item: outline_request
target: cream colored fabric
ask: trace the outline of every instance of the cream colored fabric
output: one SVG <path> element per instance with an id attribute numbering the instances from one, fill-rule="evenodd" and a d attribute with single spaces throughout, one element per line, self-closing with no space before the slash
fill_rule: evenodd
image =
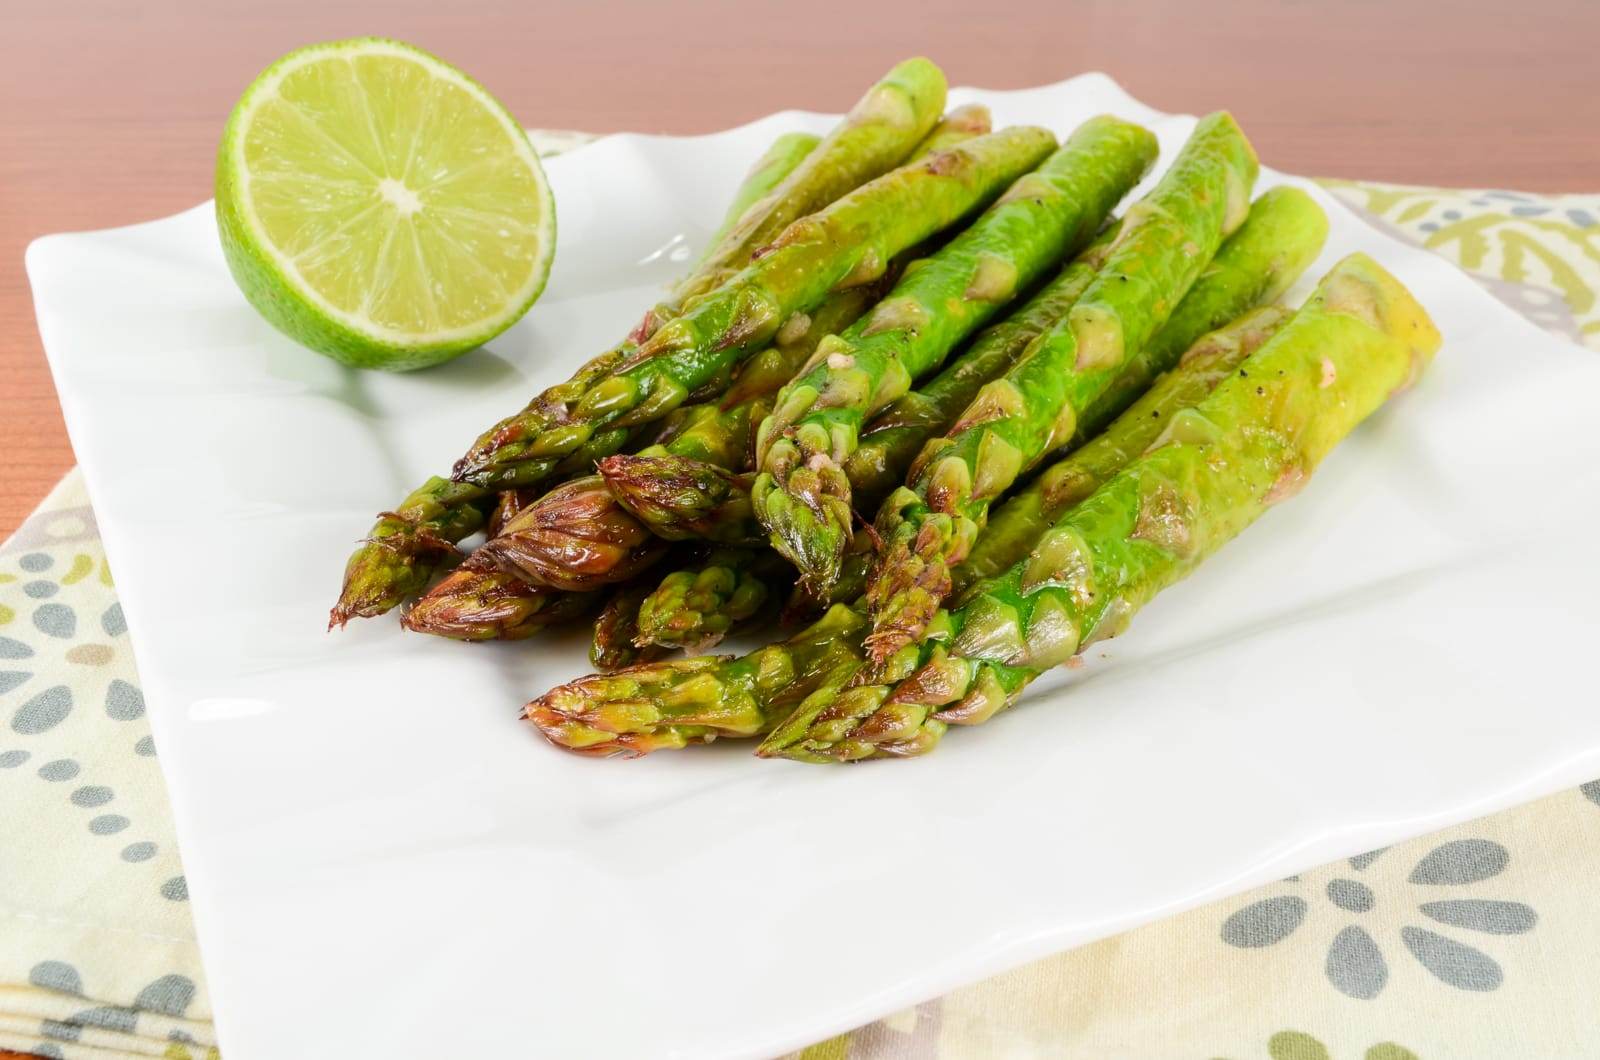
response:
<path id="1" fill-rule="evenodd" d="M 0 789 L 0 1048 L 62 1056 L 203 1056 L 215 1040 L 168 802 L 121 613 L 81 477 L 75 470 L 58 486 L 22 528 L 0 548 Z"/>

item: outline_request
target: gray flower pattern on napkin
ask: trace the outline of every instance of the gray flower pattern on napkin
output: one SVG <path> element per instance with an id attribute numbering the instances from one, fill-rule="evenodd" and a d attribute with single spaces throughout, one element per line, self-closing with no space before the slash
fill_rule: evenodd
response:
<path id="1" fill-rule="evenodd" d="M 1390 959 L 1373 932 L 1381 930 L 1361 921 L 1379 905 L 1378 893 L 1359 877 L 1384 851 L 1380 849 L 1284 882 L 1313 895 L 1298 893 L 1277 894 L 1252 901 L 1228 916 L 1220 927 L 1221 941 L 1238 948 L 1266 948 L 1286 939 L 1312 918 L 1331 925 L 1342 922 L 1329 944 L 1323 968 L 1327 979 L 1341 994 L 1361 1001 L 1378 997 L 1390 980 Z M 1526 903 L 1445 891 L 1441 898 L 1439 889 L 1468 887 L 1500 876 L 1511 859 L 1505 846 L 1487 839 L 1463 838 L 1442 843 L 1428 852 L 1412 868 L 1403 887 L 1386 888 L 1383 901 L 1403 900 L 1433 925 L 1490 935 L 1515 935 L 1532 931 L 1538 920 L 1536 911 Z M 1436 980 L 1462 991 L 1489 992 L 1500 988 L 1504 977 L 1500 964 L 1481 949 L 1420 923 L 1406 923 L 1398 928 L 1398 941 Z"/>

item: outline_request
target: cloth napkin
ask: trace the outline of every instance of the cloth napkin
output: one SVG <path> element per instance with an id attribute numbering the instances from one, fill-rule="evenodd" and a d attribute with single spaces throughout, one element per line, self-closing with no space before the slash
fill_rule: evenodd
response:
<path id="1" fill-rule="evenodd" d="M 1232 1060 L 1411 1060 L 1435 1057 L 1574 1057 L 1600 1054 L 1600 785 L 1599 781 L 1506 812 L 1322 868 L 975 984 L 794 1054 L 804 1060 L 997 1057 L 1211 1057 Z M 123 619 L 80 474 L 68 475 L 0 551 L 0 1049 L 70 1060 L 217 1058 L 210 1004 L 165 792 Z M 1331 190 L 1377 225 L 1460 264 L 1496 296 L 1541 326 L 1600 350 L 1600 195 L 1545 196 L 1328 181 Z M 546 157 L 589 141 L 583 133 L 534 133 Z"/>

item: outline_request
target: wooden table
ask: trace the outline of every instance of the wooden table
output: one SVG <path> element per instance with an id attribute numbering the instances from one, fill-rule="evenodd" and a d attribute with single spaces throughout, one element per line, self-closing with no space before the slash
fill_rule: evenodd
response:
<path id="1" fill-rule="evenodd" d="M 216 140 L 230 106 L 255 74 L 281 53 L 306 42 L 376 32 L 412 41 L 457 63 L 479 78 L 529 126 L 690 133 L 725 127 L 782 108 L 841 110 L 892 61 L 920 51 L 941 62 L 954 84 L 1021 88 L 1100 68 L 1155 107 L 1194 112 L 1226 107 L 1235 112 L 1270 165 L 1301 173 L 1410 182 L 1552 191 L 1600 189 L 1600 5 L 1591 0 L 1330 0 L 1197 2 L 1193 0 L 854 0 L 780 4 L 766 0 L 488 0 L 451 6 L 431 0 L 235 0 L 128 2 L 124 0 L 4 0 L 0 37 L 0 538 L 10 533 L 73 461 L 35 328 L 21 257 L 27 241 L 45 232 L 119 225 L 163 216 L 208 198 Z"/>

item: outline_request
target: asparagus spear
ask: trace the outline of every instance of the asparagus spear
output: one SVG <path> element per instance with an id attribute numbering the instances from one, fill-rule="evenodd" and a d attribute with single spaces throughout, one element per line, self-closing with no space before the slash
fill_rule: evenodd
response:
<path id="1" fill-rule="evenodd" d="M 1200 338 L 1184 355 L 1180 363 L 1158 381 L 1103 432 L 1042 472 L 1028 488 L 1006 501 L 989 521 L 971 553 L 953 572 L 953 592 L 958 594 L 980 579 L 997 576 L 1029 554 L 1044 529 L 1085 499 L 1156 440 L 1176 414 L 1200 401 L 1286 322 L 1291 314 L 1281 307 L 1263 306 Z"/>
<path id="2" fill-rule="evenodd" d="M 670 540 L 703 540 L 730 545 L 752 545 L 760 542 L 762 533 L 751 511 L 748 475 L 731 473 L 706 462 L 669 456 L 617 455 L 601 461 L 598 472 L 616 501 L 658 536 Z"/>
<path id="3" fill-rule="evenodd" d="M 1094 403 L 1079 423 L 1079 438 L 1098 430 L 1146 387 L 1153 376 L 1169 369 L 1182 353 L 1182 362 L 1136 406 L 1150 421 L 1137 424 L 1144 429 L 1124 441 L 1101 435 L 1036 477 L 1031 485 L 1008 499 L 993 512 L 969 555 L 953 573 L 953 588 L 958 593 L 978 578 L 994 576 L 1025 555 L 1037 538 L 1038 527 L 1050 524 L 1115 468 L 1104 459 L 1111 454 L 1132 457 L 1154 436 L 1148 433 L 1180 405 L 1170 404 L 1200 390 L 1190 389 L 1189 372 L 1205 380 L 1207 359 L 1198 348 L 1182 352 L 1197 341 L 1202 346 L 1230 343 L 1227 333 L 1239 328 L 1238 345 L 1246 356 L 1263 336 L 1248 318 L 1227 328 L 1222 336 L 1198 336 L 1258 303 L 1274 301 L 1288 289 L 1320 251 L 1327 233 L 1326 217 L 1313 200 L 1298 189 L 1283 187 L 1268 191 L 1253 204 L 1245 224 L 1230 237 L 1160 331 L 1113 386 Z M 1085 467 L 1093 467 L 1096 474 L 1084 475 Z"/>
<path id="4" fill-rule="evenodd" d="M 659 658 L 665 650 L 648 643 L 638 645 L 640 608 L 654 588 L 647 580 L 634 584 L 620 586 L 608 599 L 596 620 L 589 653 L 591 661 L 599 672 L 608 673 Z"/>
<path id="5" fill-rule="evenodd" d="M 1043 129 L 1019 127 L 976 138 L 875 179 L 816 213 L 794 222 L 753 262 L 721 286 L 687 303 L 682 314 L 662 324 L 605 379 L 576 393 L 513 416 L 486 433 L 456 465 L 454 480 L 502 489 L 535 483 L 598 432 L 631 428 L 661 419 L 697 389 L 770 341 L 784 321 L 819 304 L 830 291 L 875 281 L 896 254 L 964 218 L 1043 157 L 1053 147 L 1053 137 Z"/>
<path id="6" fill-rule="evenodd" d="M 1327 216 L 1313 198 L 1296 187 L 1282 186 L 1264 192 L 1250 207 L 1244 223 L 1228 237 L 1159 331 L 1131 360 L 1127 368 L 1082 415 L 1072 444 L 1081 444 L 1118 415 L 1147 388 L 1155 377 L 1171 368 L 1187 348 L 1202 335 L 1234 319 L 1251 306 L 1276 301 L 1320 254 L 1328 229 Z"/>
<path id="7" fill-rule="evenodd" d="M 521 512 L 497 535 L 473 554 L 532 584 L 579 593 L 623 581 L 661 559 L 666 543 L 652 535 L 619 506 L 598 476 L 590 476 L 561 485 Z"/>
<path id="8" fill-rule="evenodd" d="M 774 580 L 786 567 L 779 558 L 766 550 L 738 549 L 717 549 L 701 563 L 668 573 L 643 599 L 638 611 L 636 643 L 705 651 L 719 643 L 737 624 L 755 616 L 771 597 Z"/>
<path id="9" fill-rule="evenodd" d="M 930 61 L 920 57 L 899 63 L 865 94 L 827 138 L 766 195 L 748 208 L 734 225 L 712 246 L 702 265 L 675 290 L 674 299 L 679 305 L 711 290 L 745 266 L 752 256 L 779 236 L 793 222 L 816 211 L 901 164 L 937 123 L 945 102 L 946 84 L 942 71 Z"/>
<path id="10" fill-rule="evenodd" d="M 848 691 L 824 687 L 768 735 L 757 754 L 820 761 L 916 755 L 933 749 L 948 724 L 979 724 L 1010 705 L 1031 680 L 1096 641 L 1122 633 L 1134 613 L 1163 588 L 1179 580 L 1273 505 L 1299 491 L 1322 458 L 1359 423 L 1418 376 L 1439 345 L 1439 333 L 1408 291 L 1371 259 L 1355 253 L 1335 266 L 1303 309 L 1198 405 L 1175 414 L 1153 446 L 1055 523 L 1029 556 L 993 580 L 978 583 L 961 608 L 941 614 L 922 644 L 909 645 Z"/>
<path id="11" fill-rule="evenodd" d="M 817 689 L 843 684 L 860 667 L 859 641 L 865 630 L 864 615 L 850 607 L 835 607 L 802 633 L 739 658 L 708 656 L 637 666 L 612 675 L 592 675 L 558 687 L 526 705 L 523 715 L 554 745 L 586 755 L 635 757 L 652 751 L 710 742 L 720 736 L 754 737 Z"/>
<path id="12" fill-rule="evenodd" d="M 736 190 L 721 224 L 709 241 L 699 262 L 704 263 L 723 243 L 731 231 L 753 205 L 770 195 L 821 143 L 821 137 L 802 131 L 793 131 L 779 135 L 747 173 Z"/>
<path id="13" fill-rule="evenodd" d="M 574 619 L 589 611 L 595 599 L 589 594 L 577 594 L 531 585 L 514 575 L 497 569 L 486 559 L 469 558 L 401 617 L 404 629 L 465 641 L 524 639 L 552 625 Z"/>
<path id="14" fill-rule="evenodd" d="M 1102 116 L 1086 122 L 1037 170 L 1020 179 L 964 233 L 909 271 L 870 315 L 836 338 L 825 340 L 812 366 L 782 390 L 757 435 L 758 472 L 751 499 L 774 548 L 799 567 L 802 581 L 821 593 L 836 577 L 851 526 L 850 486 L 840 465 L 853 452 L 864 416 L 906 393 L 913 381 L 940 364 L 949 351 L 1055 263 L 1086 244 L 1109 211 L 1143 175 L 1156 155 L 1156 140 L 1146 129 L 1115 118 Z"/>
<path id="15" fill-rule="evenodd" d="M 875 522 L 883 544 L 869 580 L 868 597 L 874 625 L 868 640 L 870 655 L 879 661 L 918 638 L 951 588 L 951 568 L 967 555 L 984 522 L 989 504 L 1045 453 L 1073 437 L 1079 420 L 1168 316 L 1215 253 L 1222 239 L 1243 221 L 1257 168 L 1254 153 L 1231 117 L 1221 114 L 1204 118 L 1152 193 L 1130 208 L 1100 270 L 1061 323 L 1039 338 L 1004 378 L 988 383 L 945 436 L 928 443 L 910 470 L 908 484 L 886 498 Z M 1096 322 L 1091 356 L 1083 349 L 1084 319 Z M 1116 308 L 1115 346 L 1108 346 L 1112 319 L 1106 306 Z M 1080 312 L 1088 298 L 1096 310 L 1086 319 Z"/>
<path id="16" fill-rule="evenodd" d="M 986 383 L 1013 367 L 1032 341 L 1058 323 L 1093 278 L 1117 229 L 1115 224 L 1013 314 L 982 332 L 962 355 L 921 388 L 903 395 L 877 413 L 862 433 L 859 445 L 843 463 L 854 504 L 873 511 L 901 480 L 924 443 L 948 426 Z"/>
<path id="17" fill-rule="evenodd" d="M 866 95 L 832 136 L 805 156 L 805 173 L 787 172 L 774 189 L 740 211 L 739 232 L 729 231 L 682 285 L 686 288 L 715 286 L 727 267 L 745 265 L 772 235 L 803 214 L 822 207 L 850 189 L 890 168 L 928 131 L 944 102 L 944 75 L 927 60 L 914 59 L 898 65 Z M 365 541 L 348 559 L 340 598 L 330 613 L 329 628 L 346 624 L 352 618 L 380 615 L 422 590 L 441 565 L 458 554 L 453 544 L 481 528 L 494 502 L 488 486 L 433 478 L 413 492 L 395 511 L 382 514 Z M 529 403 L 523 414 L 533 421 L 560 420 L 572 404 L 626 362 L 663 321 L 678 312 L 670 305 L 652 308 L 623 341 L 583 365 L 567 382 L 548 389 Z M 602 430 L 575 449 L 584 461 L 616 451 L 627 438 L 627 429 Z M 764 183 L 770 171 L 759 171 L 746 181 Z"/>
<path id="18" fill-rule="evenodd" d="M 1260 167 L 1254 151 L 1230 113 L 1217 112 L 1202 118 L 1158 190 L 1130 209 L 1104 274 L 1068 313 L 1080 368 L 1121 364 L 1144 346 L 1226 237 L 1244 222 L 1249 208 L 1251 189 Z"/>
<path id="19" fill-rule="evenodd" d="M 492 496 L 480 487 L 432 477 L 403 501 L 394 511 L 382 513 L 367 537 L 347 561 L 339 600 L 330 612 L 328 628 L 342 627 L 351 619 L 385 613 L 420 591 L 440 567 L 461 555 L 454 544 L 482 527 L 492 505 Z"/>
<path id="20" fill-rule="evenodd" d="M 988 108 L 981 104 L 967 104 L 948 111 L 911 153 L 912 159 L 942 151 L 963 141 L 992 132 L 992 117 Z"/>

